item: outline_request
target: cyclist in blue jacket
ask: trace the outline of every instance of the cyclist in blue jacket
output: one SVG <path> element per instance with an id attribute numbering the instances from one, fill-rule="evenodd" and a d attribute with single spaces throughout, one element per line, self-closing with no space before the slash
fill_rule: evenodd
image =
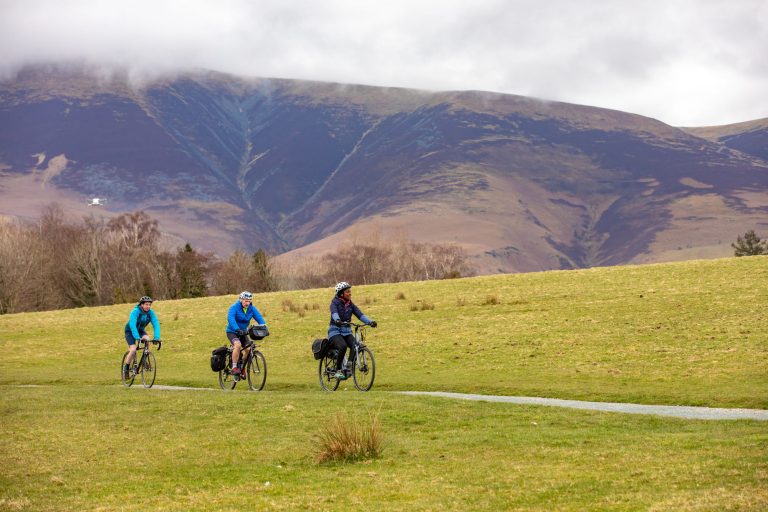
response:
<path id="1" fill-rule="evenodd" d="M 352 333 L 351 327 L 347 325 L 351 320 L 354 314 L 360 321 L 374 328 L 377 326 L 377 322 L 367 317 L 351 300 L 351 284 L 341 281 L 335 287 L 336 294 L 331 302 L 330 309 L 331 317 L 328 332 L 328 339 L 331 345 L 339 350 L 336 365 L 337 372 L 333 377 L 343 380 L 348 378 L 349 372 L 354 354 L 355 339 Z M 344 368 L 344 358 L 347 347 L 351 351 L 348 363 L 348 368 Z"/>
<path id="2" fill-rule="evenodd" d="M 232 346 L 232 361 L 233 365 L 232 374 L 235 381 L 239 380 L 242 369 L 238 367 L 239 360 L 242 347 L 247 341 L 246 336 L 246 332 L 251 319 L 255 319 L 259 324 L 266 325 L 264 318 L 260 313 L 252 304 L 252 293 L 244 290 L 239 296 L 238 300 L 233 303 L 228 310 L 226 334 L 227 338 Z M 246 349 L 246 357 L 247 352 L 250 348 Z"/>
<path id="3" fill-rule="evenodd" d="M 148 296 L 144 296 L 139 299 L 137 304 L 130 313 L 129 319 L 125 326 L 125 339 L 129 346 L 129 352 L 124 365 L 122 369 L 124 378 L 128 379 L 129 368 L 135 357 L 137 348 L 137 341 L 142 340 L 149 343 L 149 336 L 145 330 L 147 326 L 151 323 L 153 329 L 154 341 L 160 340 L 160 326 L 159 321 L 155 313 L 151 309 L 153 299 Z"/>

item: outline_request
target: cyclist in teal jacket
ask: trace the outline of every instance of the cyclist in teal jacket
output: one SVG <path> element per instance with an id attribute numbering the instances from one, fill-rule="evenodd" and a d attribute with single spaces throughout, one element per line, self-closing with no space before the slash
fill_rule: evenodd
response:
<path id="1" fill-rule="evenodd" d="M 129 378 L 128 374 L 130 365 L 134 360 L 137 348 L 137 341 L 142 340 L 149 343 L 149 336 L 145 330 L 147 326 L 151 323 L 155 342 L 160 339 L 160 324 L 156 314 L 151 309 L 153 299 L 148 296 L 143 296 L 138 302 L 131 312 L 128 321 L 125 326 L 125 339 L 129 347 L 129 352 L 122 369 L 124 378 Z"/>
<path id="2" fill-rule="evenodd" d="M 238 300 L 233 303 L 228 310 L 226 334 L 227 338 L 232 346 L 232 364 L 233 362 L 232 374 L 235 381 L 239 380 L 242 369 L 238 367 L 239 358 L 243 345 L 247 343 L 246 332 L 251 319 L 255 319 L 260 325 L 266 325 L 264 318 L 260 313 L 252 304 L 252 293 L 244 290 L 239 296 Z"/>

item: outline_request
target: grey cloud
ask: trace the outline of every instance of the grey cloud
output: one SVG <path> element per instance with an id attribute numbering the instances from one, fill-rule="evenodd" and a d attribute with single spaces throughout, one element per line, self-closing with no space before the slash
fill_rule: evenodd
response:
<path id="1" fill-rule="evenodd" d="M 0 0 L 0 72 L 7 76 L 27 63 L 69 61 L 130 68 L 134 76 L 188 69 L 203 68 L 243 75 L 308 79 L 437 90 L 454 89 L 488 90 L 617 108 L 654 117 L 677 125 L 718 124 L 768 116 L 766 100 L 758 87 L 768 82 L 768 1 L 744 0 L 727 4 L 718 0 L 649 0 L 645 2 L 497 0 L 391 0 L 385 3 L 360 0 L 264 0 L 260 1 L 144 0 L 106 2 L 94 0 Z"/>

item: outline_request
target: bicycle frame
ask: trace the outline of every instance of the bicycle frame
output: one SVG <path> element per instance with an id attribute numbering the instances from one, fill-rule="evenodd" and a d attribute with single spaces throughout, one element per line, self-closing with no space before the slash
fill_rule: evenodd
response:
<path id="1" fill-rule="evenodd" d="M 366 346 L 364 342 L 365 336 L 365 329 L 367 326 L 363 324 L 352 324 L 355 328 L 354 333 L 355 341 L 355 350 L 353 363 L 360 369 L 364 368 L 360 364 L 360 354 Z"/>
<path id="2" fill-rule="evenodd" d="M 137 348 L 136 353 L 133 361 L 129 366 L 129 371 L 132 377 L 138 374 L 138 370 L 145 361 L 148 353 L 150 352 L 148 345 L 152 342 L 139 339 L 137 343 Z M 139 352 L 141 349 L 141 356 L 139 356 Z"/>
<path id="3" fill-rule="evenodd" d="M 247 361 L 247 357 L 251 356 L 257 349 L 257 346 L 255 342 L 250 342 L 252 343 L 242 346 L 241 346 L 238 364 L 239 366 L 244 365 Z M 230 345 L 227 352 L 227 360 L 226 371 L 231 374 L 233 363 L 232 359 L 233 347 Z"/>

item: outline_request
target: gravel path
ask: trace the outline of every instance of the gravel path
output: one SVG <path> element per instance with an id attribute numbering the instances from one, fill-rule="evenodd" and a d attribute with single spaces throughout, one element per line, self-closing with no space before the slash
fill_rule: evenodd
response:
<path id="1" fill-rule="evenodd" d="M 438 392 L 404 391 L 399 393 L 409 395 L 422 395 L 467 400 L 561 407 L 633 414 L 639 414 L 669 416 L 687 419 L 716 420 L 729 420 L 744 419 L 768 421 L 768 410 L 754 409 L 736 409 L 683 406 L 655 405 L 648 405 L 624 403 L 594 402 L 531 397 L 520 397 Z"/>
<path id="2" fill-rule="evenodd" d="M 154 385 L 151 389 L 168 390 L 174 391 L 177 390 L 186 390 L 207 391 L 220 391 L 220 388 L 210 388 L 190 387 L 178 386 L 158 385 Z M 140 384 L 137 388 L 143 388 Z"/>
<path id="3" fill-rule="evenodd" d="M 763 421 L 768 421 L 768 410 L 755 409 L 719 408 L 684 406 L 656 405 L 649 405 L 625 403 L 595 402 L 546 398 L 504 396 L 440 392 L 412 391 L 395 392 L 406 395 L 417 395 L 477 401 L 498 402 L 529 405 L 537 405 L 633 414 L 638 414 L 668 416 L 688 419 L 711 420 L 736 420 L 743 419 Z M 216 388 L 203 388 L 160 385 L 155 385 L 152 389 L 165 390 L 172 390 L 220 391 Z"/>

